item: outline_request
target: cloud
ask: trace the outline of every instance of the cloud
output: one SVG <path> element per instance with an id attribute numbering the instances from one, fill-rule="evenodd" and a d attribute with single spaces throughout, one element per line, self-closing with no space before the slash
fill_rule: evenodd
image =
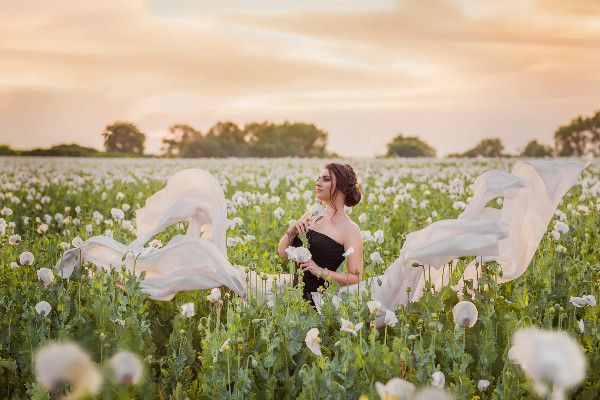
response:
<path id="1" fill-rule="evenodd" d="M 171 124 L 185 122 L 205 130 L 218 120 L 227 119 L 242 123 L 257 119 L 311 121 L 329 132 L 331 150 L 347 155 L 370 156 L 385 150 L 385 143 L 398 132 L 423 136 L 443 154 L 463 150 L 480 138 L 494 134 L 502 137 L 509 151 L 522 146 L 528 138 L 550 142 L 554 129 L 576 115 L 592 113 L 600 102 L 600 9 L 597 2 L 526 1 L 408 0 L 346 1 L 308 1 L 273 0 L 249 1 L 133 0 L 114 3 L 76 3 L 58 0 L 51 2 L 16 1 L 5 7 L 5 22 L 0 29 L 0 141 L 20 148 L 74 141 L 100 148 L 102 127 L 117 119 L 131 120 L 149 134 L 148 150 L 158 151 L 161 135 Z"/>

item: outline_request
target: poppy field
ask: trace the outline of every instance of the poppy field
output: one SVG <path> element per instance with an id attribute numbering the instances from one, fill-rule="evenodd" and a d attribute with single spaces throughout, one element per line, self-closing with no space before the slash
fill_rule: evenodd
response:
<path id="1" fill-rule="evenodd" d="M 190 160 L 26 158 L 0 157 L 0 398 L 194 399 L 213 398 L 252 399 L 316 398 L 347 399 L 600 399 L 600 312 L 597 303 L 600 293 L 600 162 L 594 161 L 584 170 L 577 184 L 563 198 L 533 259 L 523 277 L 498 285 L 496 262 L 479 261 L 479 286 L 444 286 L 438 293 L 427 289 L 421 299 L 386 313 L 384 326 L 374 326 L 379 305 L 366 296 L 347 295 L 333 302 L 338 285 L 333 282 L 322 289 L 323 305 L 318 311 L 302 299 L 302 288 L 290 286 L 268 303 L 250 294 L 246 299 L 224 287 L 208 290 L 181 291 L 170 301 L 153 301 L 139 286 L 145 275 L 132 274 L 117 264 L 109 272 L 86 263 L 63 280 L 54 268 L 65 250 L 75 248 L 94 235 L 105 235 L 127 244 L 135 238 L 135 212 L 172 174 L 184 168 L 204 168 L 219 178 L 227 203 L 227 256 L 231 264 L 257 276 L 289 272 L 292 263 L 277 256 L 277 244 L 289 225 L 315 203 L 314 183 L 326 162 L 318 159 L 198 159 Z M 363 232 L 365 277 L 380 275 L 397 257 L 407 234 L 442 219 L 457 217 L 469 201 L 472 181 L 489 169 L 510 170 L 513 159 L 417 159 L 350 160 L 358 176 L 363 198 L 359 204 L 346 210 Z M 164 246 L 173 235 L 186 233 L 186 222 L 174 224 L 147 243 L 148 251 Z M 474 258 L 460 259 L 450 281 L 456 284 L 464 267 Z M 489 206 L 500 206 L 501 200 L 493 199 Z"/>

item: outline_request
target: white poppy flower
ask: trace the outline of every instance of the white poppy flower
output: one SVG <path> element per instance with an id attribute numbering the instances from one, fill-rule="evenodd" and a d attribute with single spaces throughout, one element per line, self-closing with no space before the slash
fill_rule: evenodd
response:
<path id="1" fill-rule="evenodd" d="M 431 385 L 436 388 L 441 389 L 443 389 L 445 385 L 445 377 L 442 371 L 437 371 L 432 374 L 431 379 Z"/>
<path id="2" fill-rule="evenodd" d="M 378 394 L 381 399 L 397 399 L 401 400 L 406 399 L 410 399 L 414 394 L 416 389 L 415 385 L 410 382 L 397 377 L 390 379 L 385 385 L 379 381 L 375 382 L 375 388 Z"/>
<path id="3" fill-rule="evenodd" d="M 114 374 L 115 379 L 118 384 L 136 385 L 140 382 L 143 370 L 143 365 L 138 355 L 129 351 L 119 351 L 112 356 L 108 362 Z"/>
<path id="4" fill-rule="evenodd" d="M 54 276 L 52 270 L 48 269 L 50 268 L 40 268 L 37 272 L 37 277 L 46 287 L 54 282 Z"/>
<path id="5" fill-rule="evenodd" d="M 312 255 L 308 249 L 301 246 L 297 247 L 290 246 L 284 250 L 287 254 L 289 259 L 296 262 L 303 263 L 309 261 L 312 257 Z"/>
<path id="6" fill-rule="evenodd" d="M 3 207 L 1 211 L 0 209 L 0 214 L 2 215 L 9 216 L 13 214 L 13 210 L 7 207 Z"/>
<path id="7" fill-rule="evenodd" d="M 365 213 L 361 213 L 363 214 L 360 214 L 358 218 L 359 222 L 359 223 L 363 224 L 365 223 L 367 219 L 367 215 Z"/>
<path id="8" fill-rule="evenodd" d="M 43 234 L 48 231 L 48 224 L 44 223 L 43 223 L 39 225 L 36 230 L 38 233 Z"/>
<path id="9" fill-rule="evenodd" d="M 381 302 L 373 300 L 367 302 L 367 305 L 371 314 L 377 314 L 381 308 L 382 305 Z"/>
<path id="10" fill-rule="evenodd" d="M 52 308 L 50 304 L 46 301 L 40 301 L 35 305 L 35 309 L 38 314 L 43 316 L 45 317 L 51 312 Z"/>
<path id="11" fill-rule="evenodd" d="M 558 231 L 554 230 L 552 230 L 549 235 L 555 241 L 561 240 L 560 239 L 560 233 Z"/>
<path id="12" fill-rule="evenodd" d="M 93 232 L 93 225 L 89 224 L 86 224 L 85 228 L 86 232 L 91 233 Z"/>
<path id="13" fill-rule="evenodd" d="M 581 297 L 570 297 L 570 302 L 576 307 L 595 306 L 596 304 L 596 300 L 594 296 L 592 295 L 584 295 Z"/>
<path id="14" fill-rule="evenodd" d="M 19 264 L 18 266 L 18 263 L 17 263 L 13 261 L 12 263 L 11 261 L 10 267 L 11 269 L 15 269 L 18 268 Z"/>
<path id="15" fill-rule="evenodd" d="M 452 206 L 454 210 L 464 210 L 466 207 L 466 203 L 462 201 L 455 201 Z"/>
<path id="16" fill-rule="evenodd" d="M 194 303 L 190 302 L 181 305 L 181 313 L 184 317 L 189 318 L 194 316 L 195 314 L 194 307 Z"/>
<path id="17" fill-rule="evenodd" d="M 207 296 L 207 298 L 210 302 L 215 303 L 221 300 L 221 292 L 219 288 L 212 288 L 210 293 L 211 294 Z"/>
<path id="18" fill-rule="evenodd" d="M 485 391 L 489 387 L 490 383 L 488 380 L 479 380 L 477 386 L 479 391 Z"/>
<path id="19" fill-rule="evenodd" d="M 570 337 L 566 332 L 560 331 L 543 330 L 533 327 L 519 329 L 512 337 L 513 351 L 513 356 L 516 362 L 534 382 L 534 389 L 540 396 L 546 396 L 551 387 L 553 398 L 564 398 L 564 391 L 579 384 L 585 378 L 586 364 L 585 356 L 579 343 Z"/>
<path id="20" fill-rule="evenodd" d="M 380 252 L 375 251 L 369 256 L 370 260 L 377 264 L 383 264 L 384 262 L 384 261 L 379 253 Z"/>
<path id="21" fill-rule="evenodd" d="M 351 333 L 354 335 L 356 335 L 358 331 L 362 328 L 363 324 L 363 322 L 361 322 L 355 325 L 350 321 L 343 318 L 341 318 L 341 331 L 343 331 Z"/>
<path id="22" fill-rule="evenodd" d="M 308 210 L 312 216 L 316 216 L 321 217 L 319 216 L 324 216 L 326 211 L 324 206 L 320 205 L 322 204 L 316 203 L 314 204 L 308 208 Z"/>
<path id="23" fill-rule="evenodd" d="M 320 346 L 321 339 L 318 337 L 319 333 L 318 328 L 311 328 L 307 333 L 305 338 L 305 342 L 308 348 L 316 355 L 320 356 L 322 355 L 321 351 Z"/>
<path id="24" fill-rule="evenodd" d="M 384 241 L 384 234 L 382 230 L 377 230 L 377 231 L 373 233 L 373 237 L 377 243 L 382 244 Z"/>
<path id="25" fill-rule="evenodd" d="M 223 352 L 229 350 L 230 346 L 229 344 L 230 340 L 228 337 L 221 346 L 220 345 L 219 352 Z"/>
<path id="26" fill-rule="evenodd" d="M 94 211 L 92 217 L 97 224 L 99 224 L 104 219 L 103 215 L 99 212 L 98 211 Z"/>
<path id="27" fill-rule="evenodd" d="M 565 247 L 562 245 L 558 245 L 556 248 L 556 252 L 561 253 L 565 253 L 567 251 L 566 247 Z"/>
<path id="28" fill-rule="evenodd" d="M 384 323 L 385 325 L 395 327 L 398 322 L 398 320 L 394 312 L 390 310 L 386 310 L 385 312 Z"/>
<path id="29" fill-rule="evenodd" d="M 558 232 L 562 234 L 564 234 L 568 232 L 569 230 L 569 226 L 565 223 L 561 221 L 555 221 L 554 224 L 554 229 Z"/>
<path id="30" fill-rule="evenodd" d="M 9 244 L 13 245 L 17 245 L 17 244 L 21 243 L 22 240 L 20 235 L 16 234 L 14 234 L 9 237 Z"/>
<path id="31" fill-rule="evenodd" d="M 84 242 L 79 236 L 76 236 L 76 237 L 72 239 L 71 243 L 74 247 L 78 248 L 82 246 L 83 246 Z"/>
<path id="32" fill-rule="evenodd" d="M 342 253 L 343 257 L 347 257 L 355 251 L 353 246 L 349 247 L 343 254 Z"/>
<path id="33" fill-rule="evenodd" d="M 309 261 L 312 257 L 312 255 L 308 249 L 304 247 L 297 247 L 294 253 L 296 258 L 298 262 L 303 263 Z"/>
<path id="34" fill-rule="evenodd" d="M 274 215 L 276 219 L 280 220 L 283 216 L 285 212 L 281 207 L 277 207 L 274 211 Z"/>
<path id="35" fill-rule="evenodd" d="M 82 350 L 80 346 L 74 343 L 63 343 L 51 342 L 38 349 L 35 355 L 35 371 L 37 379 L 40 384 L 45 390 L 50 392 L 58 389 L 58 386 L 66 383 L 70 386 L 71 392 L 67 398 L 72 400 L 83 398 L 88 395 L 93 395 L 99 392 L 102 382 L 102 375 L 87 353 Z"/>
<path id="36" fill-rule="evenodd" d="M 123 200 L 125 197 L 125 196 L 122 192 L 118 192 L 116 195 L 116 200 L 119 201 Z"/>
<path id="37" fill-rule="evenodd" d="M 124 213 L 121 209 L 117 208 L 111 208 L 111 214 L 113 218 L 117 220 L 121 220 L 124 219 Z"/>
<path id="38" fill-rule="evenodd" d="M 455 324 L 459 325 L 463 327 L 468 327 L 470 328 L 474 326 L 478 318 L 478 311 L 476 307 L 472 302 L 468 301 L 461 301 L 455 305 L 452 310 Z"/>

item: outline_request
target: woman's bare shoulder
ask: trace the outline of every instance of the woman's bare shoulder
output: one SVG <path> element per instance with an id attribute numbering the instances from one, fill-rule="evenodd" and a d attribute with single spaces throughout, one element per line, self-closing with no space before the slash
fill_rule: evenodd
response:
<path id="1" fill-rule="evenodd" d="M 348 218 L 347 222 L 346 220 L 346 225 L 345 230 L 347 233 L 347 239 L 359 237 L 361 236 L 361 230 L 358 224 L 355 223 L 352 219 Z"/>

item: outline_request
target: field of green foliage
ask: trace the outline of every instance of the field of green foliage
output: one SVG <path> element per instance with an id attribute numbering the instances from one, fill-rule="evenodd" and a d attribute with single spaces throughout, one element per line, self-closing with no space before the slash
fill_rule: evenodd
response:
<path id="1" fill-rule="evenodd" d="M 175 172 L 188 166 L 207 169 L 220 179 L 228 201 L 228 257 L 232 264 L 270 273 L 288 270 L 288 261 L 277 257 L 277 244 L 291 220 L 299 218 L 314 201 L 314 182 L 326 162 L 312 159 L 249 159 L 195 160 L 0 158 L 0 399 L 98 398 L 190 399 L 207 398 L 264 399 L 305 398 L 410 398 L 416 387 L 421 399 L 536 399 L 565 397 L 575 399 L 598 399 L 600 391 L 600 311 L 596 303 L 600 287 L 600 163 L 593 162 L 562 201 L 525 275 L 500 286 L 494 279 L 496 264 L 487 262 L 481 268 L 484 275 L 474 297 L 463 294 L 478 310 L 473 327 L 457 324 L 452 310 L 460 299 L 450 286 L 434 294 L 427 292 L 420 301 L 395 310 L 395 320 L 377 329 L 367 299 L 354 298 L 340 304 L 339 312 L 327 300 L 320 315 L 303 299 L 300 287 L 290 287 L 269 306 L 251 297 L 246 301 L 228 290 L 179 292 L 172 301 L 152 301 L 140 289 L 140 278 L 118 269 L 106 272 L 88 264 L 63 281 L 53 269 L 62 252 L 95 235 L 108 235 L 125 244 L 134 239 L 135 210 Z M 457 217 L 471 196 L 470 185 L 481 173 L 493 168 L 509 170 L 514 160 L 351 160 L 362 184 L 363 200 L 349 212 L 363 232 L 366 276 L 380 275 L 396 258 L 407 234 L 440 219 Z M 532 350 L 517 361 L 510 352 L 516 330 L 529 327 L 563 332 L 556 337 L 525 329 L 522 339 Z M 185 224 L 176 224 L 157 236 L 152 245 L 161 247 L 176 233 L 185 233 Z M 585 359 L 584 379 L 576 378 L 582 352 Z M 327 299 L 337 288 L 329 286 L 323 295 Z M 469 258 L 458 263 L 463 268 Z"/>

